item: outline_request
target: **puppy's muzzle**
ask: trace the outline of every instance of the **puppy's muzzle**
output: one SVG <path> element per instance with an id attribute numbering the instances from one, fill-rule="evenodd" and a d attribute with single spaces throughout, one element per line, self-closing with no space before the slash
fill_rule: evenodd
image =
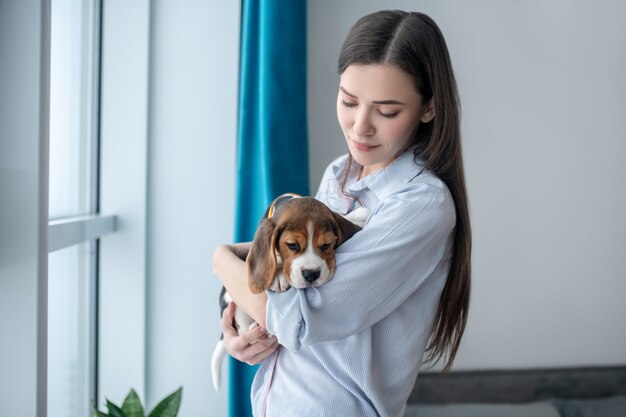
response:
<path id="1" fill-rule="evenodd" d="M 302 275 L 305 280 L 310 283 L 312 283 L 316 281 L 320 276 L 320 269 L 302 269 Z"/>

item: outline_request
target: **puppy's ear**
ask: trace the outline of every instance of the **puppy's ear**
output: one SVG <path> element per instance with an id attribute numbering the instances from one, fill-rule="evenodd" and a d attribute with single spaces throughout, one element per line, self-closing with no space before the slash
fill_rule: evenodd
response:
<path id="1" fill-rule="evenodd" d="M 257 230 L 250 250 L 246 261 L 248 274 L 249 286 L 252 292 L 256 294 L 264 291 L 269 288 L 276 272 L 277 262 L 275 253 L 276 225 L 272 219 L 266 218 L 261 221 Z"/>
<path id="2" fill-rule="evenodd" d="M 344 217 L 334 212 L 332 213 L 337 226 L 337 231 L 338 237 L 336 246 L 338 246 L 350 238 L 356 233 L 362 229 L 361 227 L 344 218 Z"/>

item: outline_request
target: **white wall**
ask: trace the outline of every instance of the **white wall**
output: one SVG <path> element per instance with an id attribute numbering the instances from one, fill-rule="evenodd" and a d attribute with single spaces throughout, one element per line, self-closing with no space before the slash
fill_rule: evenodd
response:
<path id="1" fill-rule="evenodd" d="M 473 290 L 468 328 L 456 363 L 455 369 L 522 368 L 626 364 L 626 333 L 623 322 L 626 315 L 626 272 L 626 165 L 621 161 L 626 152 L 623 116 L 626 112 L 626 53 L 626 29 L 622 18 L 626 13 L 626 3 L 613 1 L 550 1 L 503 2 L 495 0 L 471 1 L 343 1 L 319 0 L 309 2 L 309 105 L 311 189 L 315 190 L 324 168 L 334 156 L 347 152 L 334 114 L 338 77 L 335 69 L 340 46 L 351 24 L 360 16 L 379 9 L 396 8 L 426 12 L 437 22 L 446 37 L 459 85 L 463 111 L 462 133 L 473 228 Z"/>
<path id="2" fill-rule="evenodd" d="M 117 231 L 100 239 L 98 290 L 98 406 L 105 410 L 107 398 L 116 403 L 121 403 L 131 387 L 145 400 L 146 302 L 146 200 L 148 128 L 148 84 L 149 64 L 150 0 L 109 0 L 104 3 L 102 18 L 101 83 L 100 110 L 100 211 L 102 215 L 117 215 Z"/>
<path id="3" fill-rule="evenodd" d="M 226 392 L 219 396 L 213 391 L 210 372 L 210 359 L 214 345 L 220 336 L 218 297 L 220 286 L 211 269 L 212 252 L 218 244 L 232 241 L 234 232 L 234 188 L 240 8 L 239 2 L 159 0 L 152 3 L 149 172 L 148 204 L 147 353 L 147 402 L 152 405 L 179 386 L 184 385 L 181 417 L 217 415 L 226 415 Z"/>

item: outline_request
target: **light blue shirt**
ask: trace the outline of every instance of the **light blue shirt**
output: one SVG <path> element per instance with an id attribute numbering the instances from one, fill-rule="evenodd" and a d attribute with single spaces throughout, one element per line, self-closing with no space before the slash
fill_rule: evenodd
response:
<path id="1" fill-rule="evenodd" d="M 346 213 L 360 204 L 370 209 L 371 213 L 364 228 L 336 250 L 336 269 L 333 278 L 323 286 L 305 289 L 292 288 L 283 293 L 268 292 L 266 329 L 278 338 L 281 347 L 261 365 L 253 383 L 251 396 L 254 416 L 263 416 L 402 416 L 419 370 L 431 330 L 439 299 L 449 271 L 453 230 L 456 222 L 454 202 L 445 184 L 431 172 L 423 168 L 423 160 L 415 161 L 411 150 L 401 155 L 385 168 L 357 181 L 358 166 L 355 162 L 347 186 L 349 192 L 359 198 L 356 204 L 339 192 L 339 185 L 347 160 L 347 154 L 332 162 L 326 170 L 316 197 L 337 212 Z"/>

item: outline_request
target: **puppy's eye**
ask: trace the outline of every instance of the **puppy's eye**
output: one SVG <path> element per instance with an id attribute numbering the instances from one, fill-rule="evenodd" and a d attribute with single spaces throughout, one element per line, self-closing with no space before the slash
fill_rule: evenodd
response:
<path id="1" fill-rule="evenodd" d="M 291 243 L 287 242 L 286 245 L 290 250 L 295 251 L 299 251 L 300 249 L 300 245 L 297 243 Z"/>
<path id="2" fill-rule="evenodd" d="M 321 251 L 325 251 L 329 249 L 330 248 L 330 244 L 326 243 L 327 244 L 324 244 L 320 247 Z"/>

